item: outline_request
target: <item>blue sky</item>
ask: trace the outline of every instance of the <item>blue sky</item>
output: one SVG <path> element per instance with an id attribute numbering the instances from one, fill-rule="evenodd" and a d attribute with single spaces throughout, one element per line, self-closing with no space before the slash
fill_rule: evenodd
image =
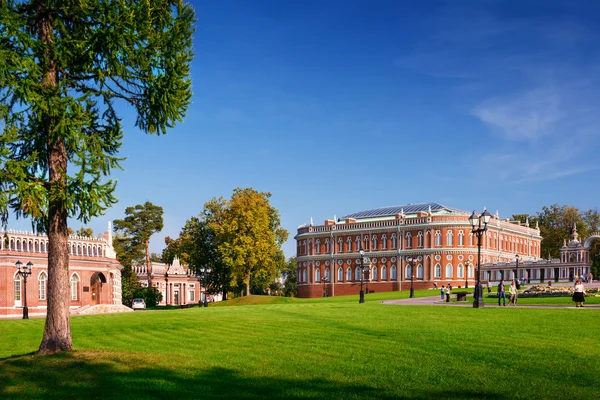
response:
<path id="1" fill-rule="evenodd" d="M 164 207 L 165 229 L 151 238 L 152 252 L 162 250 L 165 236 L 176 237 L 185 220 L 201 211 L 205 202 L 215 196 L 229 197 L 236 186 L 272 192 L 272 204 L 279 209 L 283 225 L 291 232 L 284 249 L 288 257 L 295 255 L 294 235 L 298 226 L 313 218 L 315 223 L 363 209 L 431 201 L 466 210 L 498 209 L 501 217 L 540 211 L 543 205 L 568 204 L 584 209 L 597 208 L 600 191 L 598 183 L 600 139 L 600 2 L 590 1 L 410 1 L 237 1 L 194 2 L 198 19 L 194 43 L 196 54 L 192 69 L 194 97 L 186 119 L 164 137 L 148 136 L 134 129 L 131 110 L 122 110 L 127 133 L 122 151 L 124 171 L 116 171 L 118 204 L 89 225 L 102 232 L 108 220 L 122 217 L 125 207 L 149 201 Z M 71 225 L 75 230 L 83 224 L 73 221 Z M 21 221 L 9 224 L 19 229 Z"/>

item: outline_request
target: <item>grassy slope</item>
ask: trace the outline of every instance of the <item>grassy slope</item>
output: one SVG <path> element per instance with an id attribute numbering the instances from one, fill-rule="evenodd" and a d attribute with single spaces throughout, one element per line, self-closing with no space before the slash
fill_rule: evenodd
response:
<path id="1" fill-rule="evenodd" d="M 65 399 L 70 398 L 242 398 L 457 398 L 595 398 L 600 389 L 600 349 L 598 345 L 600 315 L 597 310 L 553 309 L 485 309 L 415 306 L 389 306 L 376 303 L 372 298 L 387 296 L 382 293 L 368 296 L 367 304 L 357 305 L 356 297 L 320 299 L 276 299 L 277 304 L 266 304 L 249 307 L 219 307 L 72 318 L 72 328 L 76 353 L 43 357 L 22 355 L 36 350 L 43 330 L 43 319 L 0 322 L 0 385 L 0 397 Z M 262 298 L 253 301 L 274 301 Z"/>

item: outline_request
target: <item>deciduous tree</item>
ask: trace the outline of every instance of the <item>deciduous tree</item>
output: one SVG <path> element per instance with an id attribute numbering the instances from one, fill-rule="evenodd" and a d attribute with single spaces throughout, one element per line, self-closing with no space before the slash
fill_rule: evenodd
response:
<path id="1" fill-rule="evenodd" d="M 129 104 L 137 111 L 136 125 L 145 133 L 163 134 L 184 116 L 191 99 L 190 66 L 192 58 L 193 8 L 179 0 L 128 1 L 82 0 L 51 1 L 47 0 L 0 0 L 0 194 L 0 217 L 5 227 L 11 210 L 18 217 L 31 217 L 36 231 L 48 233 L 48 291 L 47 314 L 40 354 L 72 349 L 69 315 L 68 237 L 67 218 L 76 218 L 86 223 L 116 202 L 113 194 L 116 183 L 107 178 L 113 168 L 120 167 L 118 154 L 123 134 L 117 106 Z"/>

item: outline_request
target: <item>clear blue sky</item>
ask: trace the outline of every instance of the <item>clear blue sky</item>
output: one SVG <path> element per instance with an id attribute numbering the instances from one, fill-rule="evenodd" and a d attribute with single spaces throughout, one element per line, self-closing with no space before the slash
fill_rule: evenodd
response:
<path id="1" fill-rule="evenodd" d="M 161 137 L 143 135 L 132 126 L 133 115 L 125 109 L 126 138 L 122 149 L 124 172 L 117 171 L 119 204 L 89 226 L 101 232 L 109 219 L 122 218 L 125 207 L 149 201 L 164 207 L 165 229 L 151 238 L 152 251 L 161 251 L 165 235 L 176 237 L 185 220 L 201 211 L 205 202 L 215 196 L 229 197 L 236 186 L 272 192 L 272 204 L 279 209 L 283 225 L 291 232 L 284 248 L 288 257 L 295 255 L 294 235 L 298 226 L 314 218 L 315 223 L 362 209 L 431 201 L 466 210 L 498 209 L 501 217 L 540 211 L 543 205 L 567 204 L 586 209 L 598 207 L 600 196 L 598 174 L 600 166 L 600 1 L 578 1 L 253 1 L 193 1 L 198 17 L 192 73 L 194 97 L 185 122 Z M 83 225 L 75 220 L 71 225 L 75 230 Z"/>

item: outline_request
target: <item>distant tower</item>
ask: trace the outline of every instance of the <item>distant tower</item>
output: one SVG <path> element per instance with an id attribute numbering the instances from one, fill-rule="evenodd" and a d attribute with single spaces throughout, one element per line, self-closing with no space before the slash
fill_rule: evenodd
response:
<path id="1" fill-rule="evenodd" d="M 111 248 L 113 244 L 112 229 L 113 231 L 112 225 L 112 221 L 108 221 L 108 230 L 107 241 L 110 247 L 111 245 Z"/>

